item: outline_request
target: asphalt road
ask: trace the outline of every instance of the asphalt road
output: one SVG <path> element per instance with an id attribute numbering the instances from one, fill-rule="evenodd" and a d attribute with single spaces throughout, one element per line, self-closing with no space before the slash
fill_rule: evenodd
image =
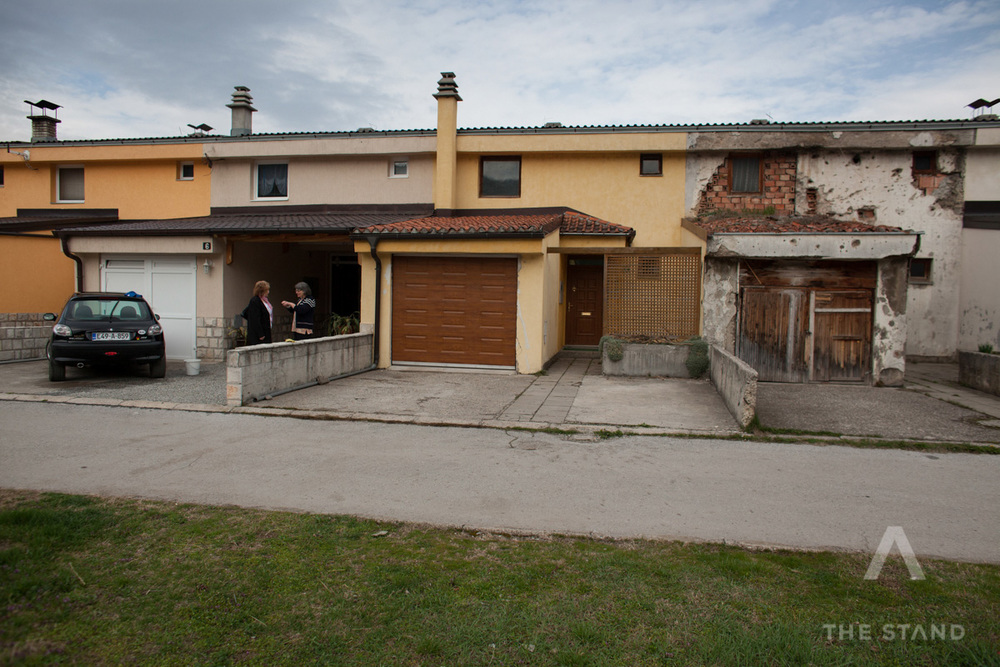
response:
<path id="1" fill-rule="evenodd" d="M 646 436 L 587 442 L 550 434 L 484 429 L 292 419 L 265 416 L 5 401 L 0 404 L 0 487 L 43 490 L 328 513 L 494 530 L 711 541 L 817 549 L 843 549 L 874 553 L 888 526 L 901 526 L 917 555 L 1000 564 L 1000 457 L 713 440 L 694 440 Z"/>

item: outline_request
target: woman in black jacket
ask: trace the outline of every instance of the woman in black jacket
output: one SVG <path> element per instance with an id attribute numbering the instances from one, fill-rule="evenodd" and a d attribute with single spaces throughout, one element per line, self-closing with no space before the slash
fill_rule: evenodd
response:
<path id="1" fill-rule="evenodd" d="M 247 322 L 247 346 L 272 343 L 271 327 L 273 318 L 273 308 L 267 298 L 270 288 L 269 282 L 259 280 L 254 287 L 254 295 L 242 313 L 242 315 Z"/>

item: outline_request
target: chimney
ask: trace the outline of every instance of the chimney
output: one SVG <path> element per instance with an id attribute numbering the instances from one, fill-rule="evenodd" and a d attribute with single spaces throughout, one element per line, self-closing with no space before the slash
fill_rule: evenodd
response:
<path id="1" fill-rule="evenodd" d="M 30 107 L 30 115 L 26 117 L 32 121 L 32 133 L 31 142 L 57 141 L 56 125 L 61 122 L 56 116 L 56 111 L 61 106 L 43 99 L 37 102 L 32 102 L 28 100 L 24 100 Z M 53 115 L 49 116 L 46 111 L 52 111 Z"/>
<path id="2" fill-rule="evenodd" d="M 435 177 L 433 198 L 436 210 L 452 210 L 456 207 L 457 159 L 457 103 L 462 100 L 458 93 L 454 72 L 442 72 L 438 85 L 438 92 L 433 95 L 438 101 L 438 118 L 436 136 L 436 148 Z"/>
<path id="3" fill-rule="evenodd" d="M 252 98 L 249 93 L 250 89 L 244 86 L 235 86 L 235 91 L 232 95 L 232 103 L 225 105 L 232 109 L 232 123 L 231 136 L 246 136 L 252 134 L 252 113 L 256 111 L 252 104 Z"/>

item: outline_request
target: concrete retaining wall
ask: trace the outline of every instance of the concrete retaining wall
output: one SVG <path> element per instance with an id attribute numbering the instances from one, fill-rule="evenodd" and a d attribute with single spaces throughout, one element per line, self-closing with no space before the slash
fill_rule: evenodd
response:
<path id="1" fill-rule="evenodd" d="M 227 404 L 231 406 L 243 405 L 255 399 L 317 382 L 325 382 L 331 378 L 364 370 L 371 366 L 373 358 L 373 335 L 369 332 L 291 342 L 235 348 L 227 352 Z"/>
<path id="2" fill-rule="evenodd" d="M 686 345 L 622 343 L 623 357 L 619 362 L 610 360 L 605 349 L 602 358 L 602 371 L 605 376 L 625 376 L 690 377 L 686 363 L 691 347 Z"/>
<path id="3" fill-rule="evenodd" d="M 741 428 L 746 428 L 753 420 L 756 413 L 756 404 L 758 373 L 750 366 L 730 353 L 715 345 L 711 345 L 709 351 L 711 380 L 727 407 Z"/>
<path id="4" fill-rule="evenodd" d="M 41 313 L 18 313 L 14 314 L 0 313 L 0 361 L 7 361 L 45 358 L 45 347 L 51 335 L 52 324 L 44 321 Z"/>
<path id="5" fill-rule="evenodd" d="M 977 352 L 959 352 L 959 382 L 963 385 L 985 392 L 1000 395 L 1000 355 Z"/>

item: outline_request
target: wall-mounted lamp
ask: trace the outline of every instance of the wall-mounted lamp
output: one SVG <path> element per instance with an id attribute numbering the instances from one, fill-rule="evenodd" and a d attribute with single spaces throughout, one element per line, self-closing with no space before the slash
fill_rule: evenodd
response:
<path id="1" fill-rule="evenodd" d="M 214 263 L 209 259 L 206 258 L 202 266 L 204 274 L 208 275 Z"/>

